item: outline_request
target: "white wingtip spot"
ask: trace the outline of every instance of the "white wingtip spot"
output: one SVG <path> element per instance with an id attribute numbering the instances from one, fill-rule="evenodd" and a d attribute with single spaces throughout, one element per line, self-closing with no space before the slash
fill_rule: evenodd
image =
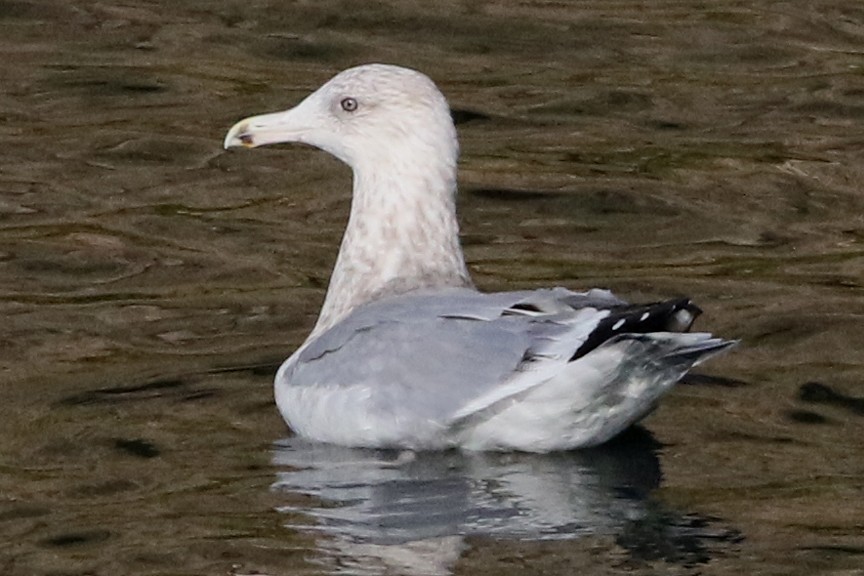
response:
<path id="1" fill-rule="evenodd" d="M 645 311 L 641 316 L 639 321 L 641 322 L 646 320 L 650 315 L 650 312 Z"/>
<path id="2" fill-rule="evenodd" d="M 670 331 L 680 331 L 682 332 L 688 330 L 695 320 L 695 315 L 685 309 L 681 309 L 674 314 L 674 316 L 670 319 L 669 328 Z"/>
<path id="3" fill-rule="evenodd" d="M 625 323 L 625 319 L 621 319 L 615 323 L 612 328 L 613 332 L 615 330 L 617 330 Z"/>

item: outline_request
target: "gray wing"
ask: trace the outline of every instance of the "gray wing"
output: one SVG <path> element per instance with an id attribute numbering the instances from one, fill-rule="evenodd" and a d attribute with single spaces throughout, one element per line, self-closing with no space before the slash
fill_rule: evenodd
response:
<path id="1" fill-rule="evenodd" d="M 596 347 L 626 326 L 615 318 L 630 318 L 628 330 L 633 330 L 636 319 L 643 317 L 650 306 L 632 307 L 603 289 L 579 293 L 557 289 L 487 294 L 460 289 L 405 295 L 382 300 L 360 307 L 342 321 L 307 345 L 292 358 L 293 366 L 284 374 L 287 385 L 293 387 L 366 387 L 370 392 L 371 407 L 375 412 L 405 414 L 407 409 L 418 419 L 445 423 L 468 404 L 507 382 L 527 364 L 545 358 L 572 359 L 587 353 L 586 343 Z M 674 312 L 668 303 L 664 316 Z"/>

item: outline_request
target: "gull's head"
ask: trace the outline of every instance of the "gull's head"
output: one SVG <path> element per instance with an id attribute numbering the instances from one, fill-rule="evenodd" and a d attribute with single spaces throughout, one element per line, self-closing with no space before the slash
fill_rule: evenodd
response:
<path id="1" fill-rule="evenodd" d="M 406 155 L 425 161 L 437 159 L 455 167 L 458 146 L 455 131 L 446 99 L 428 77 L 416 71 L 392 65 L 370 64 L 349 69 L 341 72 L 290 110 L 249 117 L 238 122 L 229 130 L 224 142 L 225 147 L 255 147 L 274 143 L 299 142 L 315 146 L 332 154 L 356 169 L 368 162 L 393 162 Z"/>

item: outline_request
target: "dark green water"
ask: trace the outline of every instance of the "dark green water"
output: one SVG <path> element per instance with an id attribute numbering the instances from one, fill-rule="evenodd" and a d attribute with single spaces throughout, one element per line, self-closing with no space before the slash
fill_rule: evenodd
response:
<path id="1" fill-rule="evenodd" d="M 439 3 L 259 2 L 0 0 L 0 355 L 0 573 L 11 575 L 394 573 L 519 574 L 861 574 L 864 551 L 864 6 L 854 0 L 671 2 L 628 1 Z M 291 146 L 228 154 L 220 149 L 225 130 L 242 116 L 288 107 L 343 67 L 374 60 L 416 67 L 436 79 L 458 113 L 462 144 L 460 213 L 467 257 L 478 285 L 489 290 L 560 284 L 577 289 L 603 285 L 634 301 L 688 293 L 706 310 L 699 327 L 743 341 L 739 350 L 707 365 L 644 423 L 645 431 L 598 455 L 490 459 L 440 455 L 393 467 L 393 455 L 322 454 L 279 441 L 288 435 L 272 403 L 271 374 L 314 324 L 347 214 L 350 171 L 321 152 Z M 385 536 L 362 531 L 406 509 L 435 517 L 402 516 Z M 339 483 L 347 472 L 359 485 Z"/>

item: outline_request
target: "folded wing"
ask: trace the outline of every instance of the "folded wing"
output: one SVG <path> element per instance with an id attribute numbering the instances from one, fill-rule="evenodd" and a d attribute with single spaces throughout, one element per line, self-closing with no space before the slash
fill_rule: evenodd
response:
<path id="1" fill-rule="evenodd" d="M 656 372 L 654 387 L 663 390 L 638 392 L 650 398 L 637 404 L 652 402 L 693 364 L 730 344 L 707 335 L 671 333 L 687 329 L 700 311 L 686 299 L 636 306 L 626 304 L 605 290 L 577 293 L 559 289 L 487 294 L 461 289 L 404 295 L 377 301 L 356 309 L 350 316 L 302 348 L 283 365 L 277 378 L 277 401 L 288 423 L 312 438 L 345 444 L 386 446 L 400 444 L 429 449 L 457 445 L 473 448 L 530 449 L 542 450 L 576 446 L 534 446 L 488 445 L 479 431 L 492 425 L 537 427 L 536 436 L 573 435 L 566 417 L 602 399 L 605 403 L 627 387 L 628 373 Z M 541 422 L 548 401 L 559 405 L 553 411 L 564 410 L 562 431 Z M 523 401 L 527 414 L 513 413 L 521 420 L 509 422 L 508 411 Z M 624 405 L 634 420 L 643 415 Z M 490 437 L 501 438 L 500 430 L 489 430 Z M 342 414 L 342 421 L 334 421 L 329 414 Z"/>

